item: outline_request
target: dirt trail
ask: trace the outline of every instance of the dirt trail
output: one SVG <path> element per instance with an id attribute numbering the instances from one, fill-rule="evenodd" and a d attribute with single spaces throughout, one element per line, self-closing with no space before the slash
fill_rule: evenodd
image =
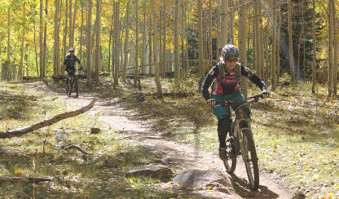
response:
<path id="1" fill-rule="evenodd" d="M 289 191 L 275 181 L 273 177 L 260 172 L 260 186 L 258 191 L 251 191 L 247 186 L 247 175 L 242 160 L 238 158 L 237 168 L 233 175 L 228 175 L 225 170 L 222 162 L 218 157 L 217 152 L 207 152 L 196 146 L 183 142 L 185 141 L 175 140 L 164 136 L 159 132 L 155 132 L 151 127 L 149 121 L 144 121 L 138 117 L 138 113 L 126 109 L 119 103 L 114 103 L 114 101 L 107 101 L 100 99 L 95 105 L 91 112 L 99 112 L 101 113 L 98 119 L 119 133 L 123 134 L 125 139 L 129 139 L 134 142 L 142 145 L 154 152 L 163 154 L 167 154 L 167 158 L 162 161 L 170 167 L 178 167 L 186 169 L 186 173 L 189 172 L 193 180 L 191 183 L 204 185 L 207 181 L 211 184 L 219 183 L 217 189 L 207 190 L 192 191 L 192 193 L 200 197 L 215 198 L 254 198 L 267 199 L 280 198 L 284 199 L 291 198 Z M 76 103 L 81 107 L 87 105 L 93 99 L 91 96 L 81 94 L 79 98 L 67 97 L 61 89 L 52 89 L 56 92 L 70 104 Z M 180 171 L 174 175 L 177 175 L 183 171 Z M 220 177 L 223 182 L 220 184 Z"/>

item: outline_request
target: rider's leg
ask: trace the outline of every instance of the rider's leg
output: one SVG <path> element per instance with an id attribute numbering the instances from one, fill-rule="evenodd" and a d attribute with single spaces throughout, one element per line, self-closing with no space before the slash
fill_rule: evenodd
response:
<path id="1" fill-rule="evenodd" d="M 223 107 L 224 106 L 213 107 L 213 111 L 218 120 L 218 132 L 219 144 L 219 156 L 221 159 L 225 159 L 227 157 L 226 148 L 226 144 L 225 140 L 226 138 L 227 132 L 229 132 L 231 124 L 230 116 L 231 116 L 230 108 L 229 106 Z M 216 96 L 212 96 L 216 101 L 220 101 L 224 100 L 225 96 L 223 95 L 214 95 Z"/>
<path id="2" fill-rule="evenodd" d="M 239 105 L 232 105 L 232 109 L 237 111 L 236 113 L 240 119 L 243 119 L 250 118 L 251 113 L 249 107 L 246 105 L 241 105 L 239 108 Z M 232 96 L 231 100 L 236 101 L 241 101 L 245 100 L 245 98 L 243 94 L 238 90 L 238 92 L 237 90 L 233 96 Z M 246 121 L 242 120 L 240 120 L 240 126 L 241 128 L 248 127 L 248 125 Z"/>
<path id="3" fill-rule="evenodd" d="M 74 86 L 76 93 L 78 90 L 78 78 L 76 75 L 73 80 L 74 84 Z"/>
<path id="4" fill-rule="evenodd" d="M 229 115 L 226 115 L 221 117 L 218 122 L 218 132 L 219 144 L 219 148 L 226 148 L 226 141 L 225 143 L 227 133 L 230 131 L 231 127 L 231 120 Z"/>

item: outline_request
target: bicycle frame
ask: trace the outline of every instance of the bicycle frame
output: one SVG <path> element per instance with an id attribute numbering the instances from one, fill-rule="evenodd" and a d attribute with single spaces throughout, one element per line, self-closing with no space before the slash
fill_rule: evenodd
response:
<path id="1" fill-rule="evenodd" d="M 241 107 L 245 107 L 249 103 L 258 101 L 258 99 L 264 95 L 257 95 L 248 99 L 250 100 L 242 101 L 229 101 L 217 102 L 217 106 L 227 106 L 233 104 L 239 103 L 239 104 L 234 111 L 236 115 L 231 125 L 231 129 L 229 133 L 229 137 L 226 141 L 232 150 L 228 153 L 234 156 L 228 156 L 228 158 L 223 160 L 224 164 L 228 173 L 233 173 L 236 167 L 237 155 L 239 155 L 241 150 L 242 159 L 244 161 L 249 182 L 250 185 L 253 190 L 257 190 L 259 186 L 259 177 L 258 160 L 254 141 L 251 126 L 250 112 L 248 112 Z"/>
<path id="2" fill-rule="evenodd" d="M 71 75 L 68 75 L 67 82 L 68 80 L 66 87 L 66 92 L 68 96 L 70 96 L 72 92 L 72 89 L 75 88 L 76 96 L 77 98 L 78 96 L 78 91 L 77 78 L 76 80 L 77 76 L 75 73 Z"/>

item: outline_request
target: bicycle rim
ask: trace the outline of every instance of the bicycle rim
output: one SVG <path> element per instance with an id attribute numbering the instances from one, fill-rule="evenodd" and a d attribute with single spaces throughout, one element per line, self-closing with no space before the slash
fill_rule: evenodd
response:
<path id="1" fill-rule="evenodd" d="M 231 174 L 235 171 L 237 158 L 236 159 L 236 154 L 233 154 L 233 156 L 227 156 L 227 159 L 223 160 L 225 168 L 227 173 Z M 233 141 L 229 141 L 230 136 L 234 137 L 233 134 L 233 132 L 229 132 L 227 135 L 226 140 L 226 145 L 228 146 L 228 150 L 230 150 L 231 147 L 233 152 L 236 151 L 234 147 L 235 147 L 235 142 L 234 138 Z M 231 153 L 231 151 L 230 151 L 227 152 Z"/>
<path id="2" fill-rule="evenodd" d="M 251 189 L 256 190 L 258 189 L 259 185 L 259 177 L 258 160 L 254 142 L 253 138 L 250 131 L 249 130 L 245 130 L 244 132 L 243 130 L 243 149 L 242 154 L 246 169 L 249 182 Z"/>

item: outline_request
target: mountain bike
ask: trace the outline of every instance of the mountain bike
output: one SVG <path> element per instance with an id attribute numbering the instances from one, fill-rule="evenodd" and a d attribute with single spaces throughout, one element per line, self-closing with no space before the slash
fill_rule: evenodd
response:
<path id="1" fill-rule="evenodd" d="M 242 101 L 225 101 L 217 102 L 215 106 L 225 106 L 233 104 L 238 105 L 235 111 L 236 115 L 234 119 L 231 124 L 231 129 L 226 138 L 227 152 L 227 158 L 222 160 L 226 169 L 227 173 L 232 174 L 236 168 L 237 158 L 238 155 L 242 155 L 242 158 L 245 164 L 247 174 L 250 186 L 252 190 L 257 190 L 259 186 L 259 176 L 258 159 L 255 145 L 252 133 L 251 127 L 250 110 L 246 105 L 253 102 L 257 102 L 260 98 L 264 98 L 262 94 L 251 97 L 249 97 L 248 100 Z"/>
<path id="2" fill-rule="evenodd" d="M 68 96 L 71 96 L 73 88 L 74 88 L 76 96 L 77 99 L 79 95 L 78 91 L 79 92 L 78 80 L 78 76 L 77 76 L 75 71 L 69 71 L 68 74 L 68 78 L 66 80 L 66 92 Z M 79 68 L 79 70 L 82 70 L 82 68 Z"/>

